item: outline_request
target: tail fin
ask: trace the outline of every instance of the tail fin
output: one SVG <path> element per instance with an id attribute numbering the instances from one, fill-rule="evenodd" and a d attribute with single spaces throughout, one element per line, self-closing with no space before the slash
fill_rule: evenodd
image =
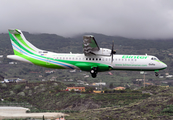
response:
<path id="1" fill-rule="evenodd" d="M 9 34 L 13 49 L 15 55 L 19 55 L 24 53 L 22 52 L 29 51 L 33 53 L 34 52 L 38 52 L 40 49 L 37 48 L 29 42 L 27 41 L 22 32 L 23 31 L 21 31 L 17 29 L 10 29 L 8 30 Z"/>

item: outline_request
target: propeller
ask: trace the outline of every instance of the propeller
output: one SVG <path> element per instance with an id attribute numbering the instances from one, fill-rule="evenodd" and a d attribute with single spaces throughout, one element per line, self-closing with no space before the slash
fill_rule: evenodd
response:
<path id="1" fill-rule="evenodd" d="M 114 40 L 112 43 L 111 56 L 112 56 L 111 63 L 113 62 L 113 54 L 116 54 L 116 51 L 114 49 Z"/>

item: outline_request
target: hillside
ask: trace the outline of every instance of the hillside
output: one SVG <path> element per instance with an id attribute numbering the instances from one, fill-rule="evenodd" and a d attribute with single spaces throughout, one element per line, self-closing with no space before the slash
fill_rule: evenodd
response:
<path id="1" fill-rule="evenodd" d="M 33 106 L 32 111 L 35 107 L 38 111 L 49 110 L 53 111 L 58 110 L 79 111 L 83 110 L 100 108 L 110 106 L 124 106 L 137 101 L 141 99 L 144 99 L 150 96 L 141 94 L 141 91 L 120 91 L 120 93 L 115 91 L 110 94 L 109 93 L 99 94 L 95 94 L 88 92 L 87 88 L 88 89 L 92 89 L 86 87 L 86 91 L 86 92 L 82 93 L 71 92 L 65 91 L 66 87 L 68 87 L 64 84 L 59 82 L 40 82 L 38 83 L 30 83 L 12 84 L 14 83 L 8 84 L 0 84 L 0 95 L 4 102 L 1 102 L 1 105 L 6 104 L 12 102 L 24 103 L 28 103 Z M 126 94 L 128 94 L 131 93 L 132 95 L 130 100 L 126 99 L 130 97 Z"/>
<path id="2" fill-rule="evenodd" d="M 67 117 L 69 119 L 89 119 L 87 120 L 94 119 L 104 120 L 123 119 L 143 120 L 145 120 L 143 119 L 152 120 L 156 119 L 163 120 L 171 120 L 173 119 L 172 114 L 173 116 L 173 105 L 172 107 L 173 99 L 172 95 L 173 89 L 173 88 L 169 88 L 156 86 L 150 86 L 144 89 L 140 89 L 143 91 L 148 92 L 151 94 L 151 97 L 144 99 L 138 101 L 122 107 L 109 107 L 97 109 L 82 111 L 79 113 L 74 113 Z"/>
<path id="3" fill-rule="evenodd" d="M 173 87 L 150 86 L 136 90 L 130 90 L 128 89 L 124 91 L 115 91 L 104 93 L 98 94 L 85 92 L 81 93 L 72 92 L 64 91 L 60 91 L 66 88 L 65 84 L 58 82 L 41 82 L 43 83 L 37 82 L 39 83 L 33 83 L 11 84 L 0 84 L 0 95 L 1 100 L 0 105 L 6 106 L 10 105 L 11 106 L 20 106 L 29 108 L 32 110 L 29 112 L 53 112 L 57 111 L 64 112 L 71 115 L 65 119 L 89 119 L 87 120 L 96 119 L 104 120 L 121 119 L 158 119 L 163 120 L 168 119 L 166 120 L 172 119 L 173 111 L 173 105 L 172 107 L 173 99 L 172 93 L 173 91 Z"/>

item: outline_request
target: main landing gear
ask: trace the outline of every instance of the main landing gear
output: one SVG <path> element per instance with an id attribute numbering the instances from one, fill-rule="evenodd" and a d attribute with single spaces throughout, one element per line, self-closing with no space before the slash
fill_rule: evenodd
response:
<path id="1" fill-rule="evenodd" d="M 93 67 L 90 71 L 92 77 L 95 78 L 96 78 L 98 71 L 98 67 Z"/>

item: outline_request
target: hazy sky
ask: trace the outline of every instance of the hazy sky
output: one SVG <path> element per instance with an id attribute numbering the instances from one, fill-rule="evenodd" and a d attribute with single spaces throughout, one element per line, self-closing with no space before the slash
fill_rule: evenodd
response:
<path id="1" fill-rule="evenodd" d="M 0 0 L 0 33 L 8 32 L 7 31 L 8 28 L 16 28 L 33 33 L 51 33 L 56 34 L 67 37 L 71 37 L 77 34 L 89 32 L 100 33 L 107 35 L 120 36 L 134 38 L 173 38 L 173 0 Z"/>

